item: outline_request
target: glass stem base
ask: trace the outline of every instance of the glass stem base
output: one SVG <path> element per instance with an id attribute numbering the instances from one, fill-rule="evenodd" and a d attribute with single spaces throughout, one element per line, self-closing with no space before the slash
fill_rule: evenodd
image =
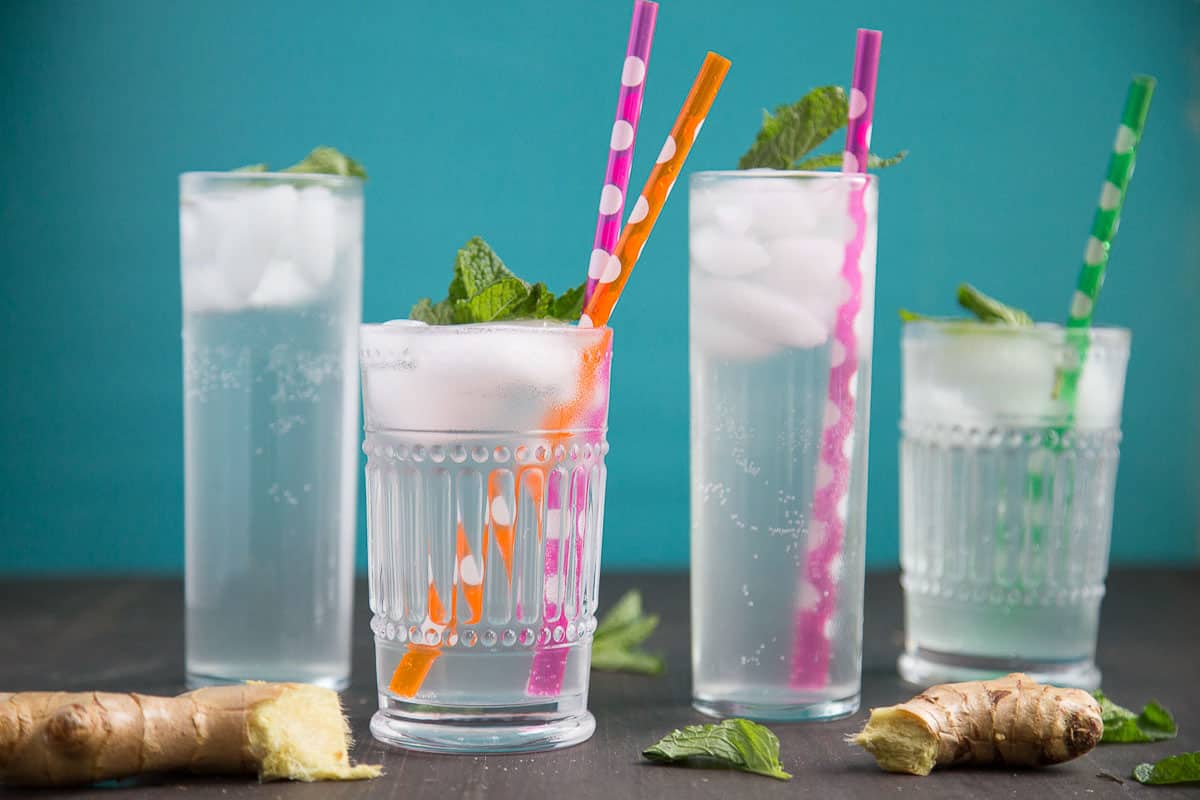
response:
<path id="1" fill-rule="evenodd" d="M 373 716 L 370 725 L 371 734 L 382 743 L 407 749 L 430 752 L 472 754 L 539 752 L 565 748 L 587 741 L 595 731 L 595 718 L 584 706 L 567 711 L 527 713 L 514 709 L 473 709 L 433 706 L 421 703 L 406 703 L 389 698 Z"/>
<path id="2" fill-rule="evenodd" d="M 909 683 L 925 687 L 937 684 L 992 679 L 1016 672 L 1024 673 L 1037 682 L 1092 691 L 1100 686 L 1101 673 L 1092 659 L 1058 662 L 1041 662 L 999 658 L 993 659 L 976 656 L 948 653 L 918 647 L 899 656 L 898 665 L 899 675 Z"/>
<path id="3" fill-rule="evenodd" d="M 692 706 L 698 711 L 706 715 L 717 718 L 726 718 L 741 717 L 759 721 L 801 721 L 834 720 L 852 715 L 859 709 L 861 695 L 857 693 L 848 697 L 818 702 L 792 704 L 754 703 L 697 697 L 693 697 Z"/>

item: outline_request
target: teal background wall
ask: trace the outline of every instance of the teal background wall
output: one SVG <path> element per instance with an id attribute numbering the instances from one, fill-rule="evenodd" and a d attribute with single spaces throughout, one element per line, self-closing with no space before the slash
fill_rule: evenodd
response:
<path id="1" fill-rule="evenodd" d="M 173 571 L 182 563 L 182 419 L 176 175 L 189 169 L 223 169 L 250 162 L 291 163 L 316 143 L 336 144 L 368 165 L 365 318 L 378 321 L 403 314 L 416 297 L 444 291 L 455 249 L 472 234 L 485 235 L 512 266 L 559 289 L 582 278 L 588 256 L 630 6 L 626 0 L 579 2 L 332 3 L 127 0 L 82 2 L 9 0 L 0 29 L 0 571 Z M 733 68 L 687 167 L 729 168 L 756 134 L 762 108 L 796 98 L 813 85 L 848 81 L 856 25 L 885 31 L 874 139 L 879 151 L 912 150 L 909 162 L 882 175 L 868 551 L 874 565 L 895 564 L 897 551 L 898 305 L 949 314 L 955 283 L 968 279 L 1052 321 L 1065 313 L 1127 80 L 1137 70 L 1160 79 L 1098 319 L 1134 329 L 1113 549 L 1117 561 L 1181 562 L 1197 557 L 1200 242 L 1200 5 L 1192 0 L 1009 0 L 1005 3 L 868 0 L 845 4 L 763 0 L 662 0 L 633 182 L 640 186 L 707 48 L 731 58 Z M 663 215 L 618 312 L 605 560 L 610 567 L 683 566 L 687 560 L 686 193 L 677 192 Z"/>

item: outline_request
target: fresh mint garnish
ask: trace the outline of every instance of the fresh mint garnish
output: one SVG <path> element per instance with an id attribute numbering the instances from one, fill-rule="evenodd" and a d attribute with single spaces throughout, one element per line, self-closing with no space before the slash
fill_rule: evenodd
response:
<path id="1" fill-rule="evenodd" d="M 804 158 L 848 122 L 848 102 L 844 91 L 839 85 L 815 88 L 795 103 L 778 106 L 773 114 L 764 110 L 763 123 L 754 143 L 738 162 L 738 169 L 770 168 L 783 170 L 792 169 L 813 169 L 842 165 L 842 151 Z M 874 169 L 890 166 L 903 160 L 908 155 L 905 151 L 889 158 L 881 158 L 872 154 L 869 158 L 868 168 Z"/>
<path id="2" fill-rule="evenodd" d="M 1200 752 L 1191 752 L 1168 757 L 1152 764 L 1148 763 L 1139 764 L 1133 771 L 1133 777 L 1139 782 L 1145 784 L 1172 784 L 1179 783 L 1200 782 Z"/>
<path id="3" fill-rule="evenodd" d="M 957 292 L 957 300 L 959 305 L 966 310 L 971 312 L 981 321 L 987 323 L 997 323 L 1018 326 L 1026 326 L 1034 324 L 1032 318 L 1024 311 L 1007 305 L 981 292 L 969 284 L 964 283 L 959 286 Z"/>
<path id="4" fill-rule="evenodd" d="M 961 284 L 957 290 L 957 301 L 961 307 L 975 315 L 975 319 L 941 318 L 910 311 L 906 309 L 898 309 L 901 323 L 927 321 L 959 325 L 965 330 L 975 325 L 985 325 L 1002 324 L 1016 326 L 1028 326 L 1033 324 L 1032 318 L 1024 311 L 1007 305 L 981 292 L 969 284 Z"/>
<path id="5" fill-rule="evenodd" d="M 347 176 L 367 179 L 367 174 L 360 163 L 334 148 L 326 146 L 317 146 L 303 160 L 279 171 L 286 173 L 307 174 L 323 174 Z M 269 171 L 269 164 L 260 162 L 243 166 L 231 171 L 235 172 L 261 173 Z"/>
<path id="6" fill-rule="evenodd" d="M 716 724 L 692 725 L 668 734 L 653 746 L 643 751 L 643 756 L 652 761 L 697 766 L 725 766 L 782 780 L 789 780 L 792 776 L 784 770 L 779 759 L 779 739 L 768 727 L 743 719 L 728 719 Z"/>
<path id="7" fill-rule="evenodd" d="M 607 614 L 601 619 L 594 633 L 591 666 L 594 670 L 631 672 L 649 675 L 657 675 L 663 672 L 665 665 L 661 657 L 641 650 L 638 646 L 647 639 L 659 624 L 659 615 L 646 615 L 642 608 L 642 597 L 639 591 L 631 590 L 622 596 Z"/>
<path id="8" fill-rule="evenodd" d="M 326 146 L 317 146 L 303 160 L 283 170 L 283 172 L 313 174 L 324 174 L 339 175 L 367 179 L 367 174 L 360 163 L 334 148 Z"/>
<path id="9" fill-rule="evenodd" d="M 1147 704 L 1139 715 L 1114 703 L 1099 689 L 1092 693 L 1101 706 L 1103 725 L 1102 743 L 1135 743 L 1159 741 L 1174 738 L 1177 734 L 1177 727 L 1171 713 L 1154 701 Z"/>
<path id="10" fill-rule="evenodd" d="M 449 286 L 446 299 L 436 303 L 429 298 L 421 299 L 410 311 L 410 318 L 435 325 L 479 323 L 510 320 L 551 319 L 570 321 L 577 319 L 582 311 L 583 285 L 569 290 L 558 298 L 542 283 L 529 284 L 512 273 L 489 245 L 481 237 L 474 237 L 459 250 L 454 263 L 454 276 Z"/>
<path id="11" fill-rule="evenodd" d="M 817 170 L 832 167 L 841 167 L 843 158 L 842 153 L 827 153 L 809 157 L 795 164 L 792 169 L 801 170 Z M 868 170 L 876 170 L 892 166 L 901 162 L 905 159 L 909 151 L 905 150 L 894 156 L 884 158 L 872 153 L 868 155 Z"/>

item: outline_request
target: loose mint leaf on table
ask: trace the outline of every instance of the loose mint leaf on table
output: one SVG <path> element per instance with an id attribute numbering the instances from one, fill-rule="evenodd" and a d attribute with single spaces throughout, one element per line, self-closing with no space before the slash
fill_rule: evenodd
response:
<path id="1" fill-rule="evenodd" d="M 474 237 L 459 250 L 455 260 L 453 277 L 444 300 L 436 303 L 429 298 L 421 299 L 410 311 L 410 318 L 432 324 L 464 324 L 511 320 L 536 319 L 577 320 L 582 310 L 583 284 L 566 292 L 557 299 L 544 283 L 529 284 L 514 274 L 482 238 Z"/>
<path id="2" fill-rule="evenodd" d="M 843 153 L 827 153 L 807 158 L 793 165 L 795 170 L 814 170 L 832 167 L 840 167 L 843 160 Z M 900 152 L 893 156 L 884 158 L 872 153 L 868 155 L 868 170 L 874 170 L 889 167 L 899 163 L 907 157 L 909 151 L 905 150 Z"/>
<path id="3" fill-rule="evenodd" d="M 771 730 L 757 723 L 743 719 L 728 719 L 716 724 L 693 725 L 672 732 L 653 746 L 643 751 L 643 756 L 652 761 L 697 766 L 725 766 L 782 780 L 789 780 L 792 776 L 784 770 L 779 759 L 779 740 Z"/>
<path id="4" fill-rule="evenodd" d="M 1191 752 L 1168 757 L 1153 763 L 1141 763 L 1133 770 L 1133 777 L 1142 784 L 1172 784 L 1177 783 L 1200 782 L 1200 752 Z"/>
<path id="5" fill-rule="evenodd" d="M 1130 710 L 1114 703 L 1101 690 L 1096 690 L 1093 694 L 1101 706 L 1103 725 L 1102 743 L 1135 743 L 1159 741 L 1174 738 L 1177 734 L 1177 727 L 1170 712 L 1153 700 L 1145 706 L 1139 715 Z"/>
<path id="6" fill-rule="evenodd" d="M 641 593 L 636 590 L 631 590 L 621 597 L 613 607 L 602 617 L 593 636 L 591 669 L 606 671 L 621 671 L 652 675 L 661 674 L 665 667 L 662 657 L 641 650 L 638 646 L 652 634 L 659 622 L 659 615 L 643 613 Z"/>

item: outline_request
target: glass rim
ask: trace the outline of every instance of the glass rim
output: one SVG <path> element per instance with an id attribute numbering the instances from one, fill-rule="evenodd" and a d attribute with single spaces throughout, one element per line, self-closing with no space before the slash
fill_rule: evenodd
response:
<path id="1" fill-rule="evenodd" d="M 970 327 L 970 334 L 998 338 L 1044 338 L 1058 341 L 1065 340 L 1068 328 L 1062 324 L 1041 322 L 1031 325 L 981 324 L 965 318 L 961 320 L 952 319 L 940 320 L 917 320 L 902 322 L 902 338 L 923 336 L 928 337 L 949 333 L 955 327 Z M 1133 332 L 1128 327 L 1114 326 L 1089 326 L 1086 330 L 1094 343 L 1128 348 Z"/>
<path id="2" fill-rule="evenodd" d="M 481 334 L 491 331 L 516 331 L 538 335 L 553 335 L 592 336 L 609 330 L 608 326 L 592 327 L 582 327 L 572 323 L 546 324 L 532 324 L 543 320 L 530 321 L 506 321 L 460 324 L 435 325 L 380 323 L 360 323 L 360 332 L 365 333 L 377 333 L 390 336 L 414 334 L 419 335 L 450 335 Z"/>
<path id="3" fill-rule="evenodd" d="M 298 183 L 308 185 L 324 185 L 338 187 L 360 187 L 365 183 L 365 179 L 355 176 L 347 176 L 322 173 L 300 173 L 269 171 L 261 172 L 247 172 L 202 170 L 200 171 L 186 171 L 179 174 L 179 180 L 181 187 L 194 183 L 203 183 L 207 182 L 239 184 L 260 181 L 275 183 Z"/>
<path id="4" fill-rule="evenodd" d="M 772 180 L 801 178 L 805 179 L 847 181 L 856 182 L 860 180 L 866 183 L 873 184 L 878 182 L 878 175 L 874 173 L 847 173 L 835 171 L 811 170 L 780 170 L 768 169 L 736 170 L 706 170 L 691 172 L 689 179 L 690 183 L 700 179 L 761 179 Z"/>

